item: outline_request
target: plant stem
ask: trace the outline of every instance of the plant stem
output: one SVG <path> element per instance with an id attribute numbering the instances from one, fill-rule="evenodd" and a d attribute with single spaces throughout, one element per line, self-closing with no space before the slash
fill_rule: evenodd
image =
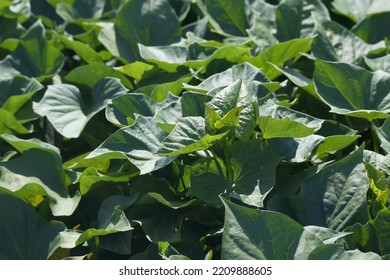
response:
<path id="1" fill-rule="evenodd" d="M 225 161 L 227 172 L 227 177 L 232 181 L 234 180 L 233 176 L 234 176 L 233 170 L 231 165 L 229 153 L 230 147 L 229 139 L 226 139 L 224 143 L 224 153 Z"/>
<path id="2" fill-rule="evenodd" d="M 374 129 L 370 128 L 371 135 L 371 139 L 373 147 L 374 152 L 379 153 L 380 153 L 380 148 L 376 133 L 375 133 Z"/>

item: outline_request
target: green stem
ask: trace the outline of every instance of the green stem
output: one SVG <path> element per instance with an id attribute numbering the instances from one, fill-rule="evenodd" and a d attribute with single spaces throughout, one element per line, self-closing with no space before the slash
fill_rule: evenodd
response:
<path id="1" fill-rule="evenodd" d="M 225 143 L 224 144 L 224 148 L 223 146 L 224 152 L 225 162 L 227 170 L 227 177 L 232 181 L 234 180 L 233 175 L 234 177 L 233 169 L 231 165 L 229 153 L 229 148 L 230 146 L 229 139 L 226 139 Z"/>
<path id="2" fill-rule="evenodd" d="M 346 116 L 345 117 L 346 121 L 348 126 L 352 129 L 353 129 L 353 124 L 350 117 Z"/>
<path id="3" fill-rule="evenodd" d="M 100 240 L 99 236 L 95 236 L 94 241 L 95 239 L 95 249 L 93 253 L 92 259 L 98 259 L 99 252 L 100 248 Z"/>
<path id="4" fill-rule="evenodd" d="M 374 130 L 375 129 L 370 128 L 371 134 L 371 142 L 372 140 L 373 149 L 376 153 L 380 153 L 380 149 L 379 142 L 377 138 L 377 136 Z"/>

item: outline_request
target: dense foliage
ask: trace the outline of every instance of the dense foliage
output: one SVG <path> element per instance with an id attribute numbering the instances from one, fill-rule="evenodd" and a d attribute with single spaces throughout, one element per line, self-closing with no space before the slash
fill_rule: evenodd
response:
<path id="1" fill-rule="evenodd" d="M 390 259 L 390 42 L 390 0 L 281 0 L 1 0 L 0 8 L 0 259 L 373 259 Z"/>

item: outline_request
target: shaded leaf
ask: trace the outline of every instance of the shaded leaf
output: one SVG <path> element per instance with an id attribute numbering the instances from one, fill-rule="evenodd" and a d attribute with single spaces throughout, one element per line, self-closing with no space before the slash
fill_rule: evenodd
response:
<path id="1" fill-rule="evenodd" d="M 7 260 L 17 259 L 32 260 L 41 260 L 48 259 L 59 246 L 60 242 L 59 233 L 66 229 L 64 223 L 57 221 L 52 221 L 48 222 L 38 215 L 33 207 L 23 201 L 10 192 L 0 188 L 0 231 L 1 235 L 0 244 L 0 259 Z"/>
<path id="2" fill-rule="evenodd" d="M 308 225 L 316 225 L 339 231 L 345 229 L 346 227 L 355 223 L 364 223 L 368 221 L 366 194 L 369 187 L 369 183 L 363 163 L 363 149 L 361 148 L 348 156 L 325 167 L 318 173 L 302 183 L 300 194 L 302 200 L 305 208 L 306 221 L 300 221 Z"/>
<path id="3" fill-rule="evenodd" d="M 163 46 L 180 41 L 180 28 L 177 16 L 167 0 L 130 0 L 120 10 L 116 17 L 114 26 L 105 25 L 98 38 L 106 48 L 113 54 L 120 57 L 128 62 L 132 62 L 139 59 L 138 43 L 148 46 Z M 163 29 L 159 28 L 164 25 Z"/>
<path id="4" fill-rule="evenodd" d="M 223 200 L 225 207 L 225 220 L 222 244 L 222 259 L 235 260 L 254 259 L 258 260 L 263 259 L 273 260 L 298 259 L 306 259 L 310 252 L 323 243 L 316 235 L 307 231 L 300 225 L 285 215 L 275 212 L 251 209 Z"/>
<path id="5" fill-rule="evenodd" d="M 51 76 L 58 72 L 62 67 L 64 62 L 64 58 L 60 51 L 48 43 L 45 37 L 45 30 L 42 23 L 39 19 L 30 27 L 22 37 L 20 43 L 15 51 L 0 62 L 0 70 L 5 74 L 21 73 L 22 74 L 31 77 L 44 77 Z"/>
<path id="6" fill-rule="evenodd" d="M 366 42 L 372 44 L 380 42 L 386 38 L 390 38 L 390 31 L 386 28 L 379 28 L 377 27 L 385 25 L 388 23 L 388 19 L 390 15 L 390 5 L 386 2 L 382 1 L 380 11 L 382 13 L 372 15 L 366 18 L 353 27 L 352 31 L 358 36 Z"/>
<path id="7" fill-rule="evenodd" d="M 78 192 L 72 197 L 70 197 L 65 181 L 65 174 L 62 165 L 61 157 L 59 153 L 55 148 L 51 148 L 49 144 L 43 143 L 41 146 L 39 140 L 34 141 L 30 140 L 22 140 L 15 137 L 2 135 L 2 138 L 12 145 L 22 153 L 20 156 L 5 162 L 0 162 L 0 185 L 12 191 L 17 191 L 31 184 L 35 184 L 43 188 L 49 198 L 49 203 L 54 216 L 68 216 L 72 214 L 76 208 L 81 198 Z M 38 157 L 39 161 L 36 160 Z"/>
<path id="8" fill-rule="evenodd" d="M 246 34 L 245 30 L 248 26 L 245 8 L 245 0 L 240 0 L 236 1 L 232 0 L 225 1 L 219 0 L 205 0 L 205 6 L 207 11 L 207 15 L 210 22 L 217 32 L 224 33 L 231 35 L 240 36 L 245 36 Z"/>

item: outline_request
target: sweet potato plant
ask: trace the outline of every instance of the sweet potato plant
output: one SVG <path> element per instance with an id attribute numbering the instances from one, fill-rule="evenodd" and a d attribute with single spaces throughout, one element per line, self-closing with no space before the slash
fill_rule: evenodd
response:
<path id="1" fill-rule="evenodd" d="M 0 259 L 306 259 L 390 259 L 390 28 L 390 0 L 48 0 L 0 0 Z"/>

